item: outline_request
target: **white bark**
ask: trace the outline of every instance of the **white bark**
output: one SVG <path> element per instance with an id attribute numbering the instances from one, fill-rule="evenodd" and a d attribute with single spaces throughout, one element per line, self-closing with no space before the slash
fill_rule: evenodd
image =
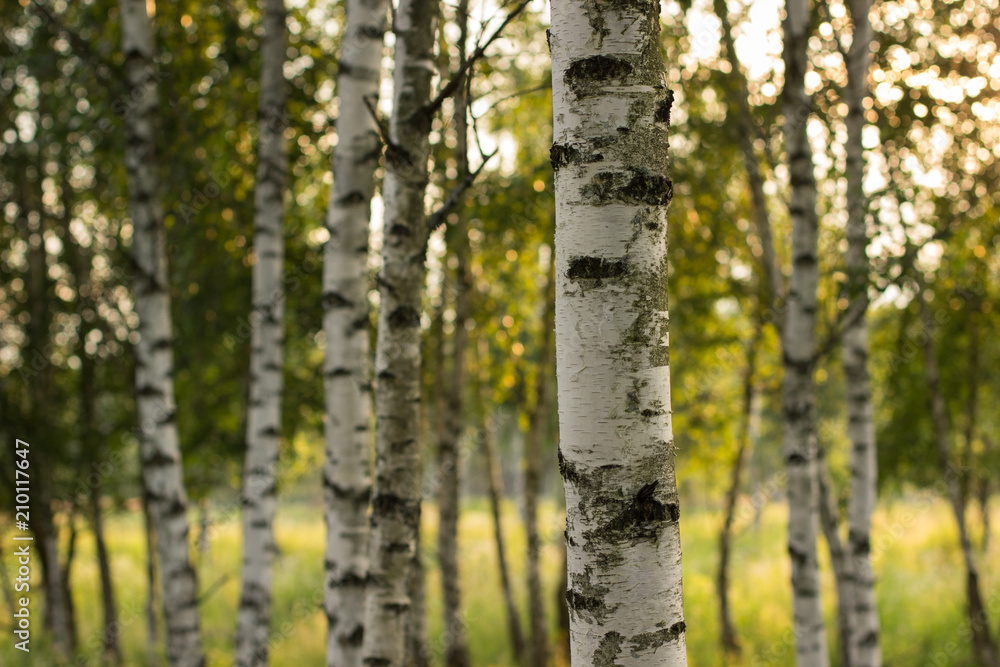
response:
<path id="1" fill-rule="evenodd" d="M 788 156 L 791 190 L 789 211 L 792 222 L 792 269 L 783 339 L 784 370 L 783 391 L 784 445 L 789 511 L 788 547 L 791 559 L 796 659 L 797 667 L 826 667 L 829 663 L 821 600 L 817 553 L 818 481 L 813 374 L 815 353 L 814 329 L 816 316 L 818 279 L 816 189 L 812 153 L 807 134 L 811 102 L 805 90 L 810 17 L 809 0 L 787 0 L 783 24 L 785 76 L 783 99 L 785 145 Z"/>
<path id="2" fill-rule="evenodd" d="M 276 467 L 281 428 L 285 297 L 283 285 L 284 244 L 283 232 L 284 196 L 288 165 L 284 134 L 287 93 L 283 70 L 285 60 L 286 34 L 284 0 L 266 0 L 263 4 L 264 37 L 261 52 L 260 93 L 258 107 L 258 159 L 255 193 L 254 247 L 255 257 L 252 276 L 253 311 L 251 317 L 250 393 L 242 498 L 244 546 L 242 588 L 237 619 L 236 660 L 237 667 L 255 667 L 268 665 L 268 638 L 270 633 L 272 572 L 275 547 L 273 525 L 276 501 Z"/>
<path id="3" fill-rule="evenodd" d="M 681 552 L 670 411 L 667 293 L 667 207 L 673 190 L 667 174 L 669 110 L 673 95 L 667 90 L 659 42 L 659 5 L 571 0 L 554 0 L 549 44 L 552 52 L 556 213 L 556 337 L 561 470 L 566 489 L 571 663 L 598 667 L 646 665 L 686 665 L 681 576 Z"/>
<path id="4" fill-rule="evenodd" d="M 430 98 L 433 63 L 434 32 L 438 7 L 432 0 L 400 0 L 395 17 L 395 52 L 393 113 L 390 122 L 383 189 L 385 205 L 379 313 L 375 371 L 376 459 L 371 521 L 370 572 L 365 605 L 363 659 L 366 664 L 382 667 L 404 667 L 406 627 L 411 604 L 407 586 L 419 528 L 421 459 L 419 446 L 421 342 L 420 317 L 428 233 L 424 200 L 428 174 L 430 116 L 422 110 Z"/>
<path id="5" fill-rule="evenodd" d="M 853 592 L 852 626 L 848 662 L 851 667 L 881 667 L 880 630 L 870 553 L 870 524 L 877 497 L 877 462 L 870 375 L 868 371 L 868 339 L 866 318 L 863 314 L 845 329 L 843 341 L 843 364 L 846 381 L 848 424 L 848 435 L 851 441 L 851 486 L 848 510 L 848 564 Z M 848 216 L 847 229 L 848 249 L 846 254 L 849 312 L 856 303 L 867 304 L 868 275 L 866 213 L 866 201 L 863 189 L 865 170 L 862 134 L 864 127 L 864 100 L 870 95 L 868 80 L 871 58 L 872 29 L 869 18 L 870 0 L 850 0 L 849 5 L 854 26 L 852 41 L 847 57 L 848 82 L 843 93 L 848 106 L 846 123 L 848 135 L 846 147 L 847 204 Z"/>
<path id="6" fill-rule="evenodd" d="M 336 127 L 338 143 L 333 160 L 333 181 L 326 223 L 329 236 L 324 255 L 323 303 L 326 344 L 324 382 L 326 406 L 324 488 L 326 526 L 325 605 L 328 627 L 326 657 L 327 667 L 360 667 L 364 627 L 365 582 L 368 572 L 368 508 L 371 492 L 370 464 L 371 452 L 371 388 L 368 335 L 369 319 L 367 272 L 368 237 L 374 181 L 380 147 L 377 128 L 364 100 L 376 107 L 388 8 L 386 0 L 349 0 L 346 5 L 346 20 L 337 85 L 340 103 Z"/>
<path id="7" fill-rule="evenodd" d="M 196 575 L 190 560 L 188 540 L 187 497 L 183 480 L 173 381 L 172 328 L 164 225 L 160 199 L 155 127 L 159 104 L 156 77 L 151 75 L 155 42 L 145 0 L 119 0 L 125 68 L 133 105 L 124 119 L 127 137 L 126 162 L 132 230 L 135 306 L 139 319 L 139 342 L 135 347 L 137 411 L 141 430 L 141 452 L 143 480 L 149 502 L 150 518 L 156 532 L 166 630 L 168 661 L 172 667 L 198 667 L 206 663 L 201 644 Z"/>

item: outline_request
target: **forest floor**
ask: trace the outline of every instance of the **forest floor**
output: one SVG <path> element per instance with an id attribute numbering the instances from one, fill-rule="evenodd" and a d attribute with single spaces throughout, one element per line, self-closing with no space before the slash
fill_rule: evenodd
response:
<path id="1" fill-rule="evenodd" d="M 964 614 L 964 578 L 953 519 L 943 501 L 918 496 L 881 505 L 874 520 L 873 547 L 886 665 L 970 666 L 968 630 Z M 785 507 L 772 503 L 757 521 L 738 521 L 732 563 L 732 606 L 743 649 L 742 659 L 726 662 L 719 653 L 715 575 L 719 514 L 698 510 L 682 515 L 685 600 L 689 662 L 696 667 L 739 665 L 792 665 L 790 594 L 784 536 Z M 280 552 L 275 575 L 274 626 L 279 632 L 271 651 L 273 667 L 323 665 L 325 624 L 318 602 L 322 599 L 323 525 L 320 507 L 296 503 L 279 508 L 277 527 Z M 490 517 L 485 501 L 471 501 L 462 508 L 460 558 L 469 642 L 474 665 L 512 666 Z M 208 552 L 197 554 L 205 643 L 210 667 L 232 666 L 232 643 L 239 590 L 240 539 L 237 515 L 219 509 L 224 518 L 211 527 Z M 145 558 L 141 514 L 123 512 L 108 517 L 107 530 L 127 665 L 145 665 Z M 91 534 L 80 530 L 72 576 L 82 659 L 73 665 L 97 665 L 101 618 L 98 573 Z M 430 648 L 439 665 L 441 653 L 440 589 L 436 561 L 436 511 L 431 505 L 424 512 Z M 550 625 L 555 635 L 558 570 L 561 559 L 558 543 L 563 527 L 555 502 L 543 506 L 541 525 Z M 0 663 L 7 665 L 55 665 L 36 631 L 30 656 L 12 648 L 11 612 L 5 596 L 0 597 Z M 525 609 L 524 532 L 515 506 L 507 505 L 504 519 L 517 600 Z M 995 632 L 1000 626 L 1000 536 L 995 528 L 989 553 L 980 555 L 984 592 Z M 835 592 L 823 543 L 824 591 L 831 646 L 835 646 Z M 0 529 L 6 568 L 11 573 L 12 554 L 8 523 Z M 981 534 L 979 513 L 973 510 L 969 515 L 977 545 Z M 33 614 L 40 624 L 41 594 L 32 593 Z M 993 526 L 1000 526 L 1000 513 L 994 509 Z M 199 529 L 193 520 L 193 540 Z M 553 664 L 566 664 L 561 655 Z"/>

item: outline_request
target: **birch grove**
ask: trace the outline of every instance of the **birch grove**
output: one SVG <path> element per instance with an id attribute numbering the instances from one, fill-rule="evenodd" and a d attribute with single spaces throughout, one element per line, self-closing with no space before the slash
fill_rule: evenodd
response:
<path id="1" fill-rule="evenodd" d="M 561 470 L 566 490 L 571 663 L 582 665 L 686 665 L 685 626 L 682 599 L 679 513 L 670 412 L 668 339 L 666 225 L 672 186 L 667 173 L 671 92 L 666 87 L 659 37 L 659 5 L 610 5 L 587 0 L 556 0 L 552 5 L 549 44 L 552 53 L 556 222 L 556 301 L 555 314 Z"/>
<path id="2" fill-rule="evenodd" d="M 266 0 L 263 6 L 264 38 L 261 53 L 260 93 L 258 107 L 258 160 L 255 195 L 254 243 L 255 258 L 252 285 L 253 311 L 251 318 L 250 387 L 246 454 L 243 478 L 243 527 L 244 543 L 242 588 L 237 620 L 236 663 L 239 667 L 254 667 L 268 665 L 274 554 L 277 550 L 274 535 L 278 450 L 281 433 L 285 302 L 284 285 L 284 195 L 287 181 L 288 161 L 284 135 L 287 91 L 283 71 L 286 47 L 286 15 L 284 0 Z"/>
<path id="3" fill-rule="evenodd" d="M 996 471 L 1000 465 L 1000 244 L 1000 67 L 995 40 L 1000 0 L 785 0 L 769 14 L 761 3 L 648 3 L 587 0 L 347 0 L 338 4 L 23 1 L 0 4 L 0 442 L 0 493 L 1 583 L 13 634 L 0 643 L 0 664 L 139 663 L 153 667 L 324 665 L 328 667 L 619 667 L 730 664 L 862 667 L 932 663 L 999 667 Z"/>
<path id="4" fill-rule="evenodd" d="M 322 299 L 326 345 L 323 374 L 326 416 L 323 479 L 326 532 L 325 557 L 325 609 L 327 620 L 326 663 L 329 667 L 360 665 L 364 626 L 365 584 L 368 572 L 368 508 L 371 492 L 370 461 L 371 369 L 368 338 L 369 322 L 367 269 L 369 220 L 380 144 L 375 123 L 370 112 L 378 99 L 384 36 L 387 27 L 388 2 L 351 0 L 346 3 L 346 21 L 338 74 L 339 112 L 335 127 L 338 139 L 332 163 L 333 179 L 326 222 L 329 238 L 325 246 Z"/>
<path id="5" fill-rule="evenodd" d="M 166 632 L 167 659 L 171 667 L 204 667 L 205 659 L 201 642 L 197 579 L 189 557 L 187 500 L 176 419 L 174 388 L 173 337 L 164 220 L 160 199 L 159 164 L 156 157 L 156 127 L 159 111 L 159 97 L 155 75 L 155 50 L 152 27 L 145 0 L 119 0 L 126 79 L 136 101 L 125 119 L 127 142 L 125 159 L 128 176 L 129 209 L 131 214 L 135 309 L 139 320 L 139 343 L 135 346 L 136 404 L 140 429 L 140 450 L 143 484 L 149 505 L 150 521 L 155 532 Z"/>
<path id="6" fill-rule="evenodd" d="M 782 407 L 784 418 L 784 438 L 783 453 L 787 476 L 788 518 L 788 550 L 791 560 L 796 665 L 800 667 L 826 667 L 829 663 L 822 607 L 817 552 L 817 534 L 819 509 L 818 470 L 813 377 L 816 348 L 814 338 L 817 304 L 818 264 L 817 250 L 818 220 L 816 209 L 817 194 L 812 153 L 807 131 L 811 102 L 805 88 L 808 42 L 810 31 L 810 0 L 788 0 L 783 24 L 785 76 L 783 95 L 784 133 L 791 187 L 789 212 L 792 222 L 792 270 L 789 283 L 788 306 L 782 337 L 784 368 Z"/>

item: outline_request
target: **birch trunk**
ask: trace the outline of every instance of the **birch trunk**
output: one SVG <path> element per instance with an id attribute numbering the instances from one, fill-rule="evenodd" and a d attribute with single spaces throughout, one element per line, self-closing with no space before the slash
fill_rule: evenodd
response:
<path id="1" fill-rule="evenodd" d="M 502 522 L 502 500 L 504 496 L 502 474 L 495 447 L 495 429 L 491 412 L 491 386 L 487 362 L 489 356 L 487 339 L 479 338 L 477 350 L 479 392 L 482 418 L 481 433 L 482 452 L 484 457 L 494 529 L 494 539 L 497 552 L 498 565 L 507 618 L 508 632 L 510 636 L 511 648 L 517 664 L 521 664 L 524 654 L 524 641 L 519 614 L 511 588 L 511 581 L 506 556 L 505 540 Z"/>
<path id="2" fill-rule="evenodd" d="M 458 207 L 455 225 L 449 232 L 454 255 L 457 261 L 454 277 L 454 322 L 451 353 L 452 363 L 450 376 L 442 376 L 443 388 L 444 417 L 439 442 L 440 485 L 438 491 L 439 514 L 438 551 L 441 573 L 444 619 L 444 664 L 448 667 L 470 667 L 470 658 L 462 612 L 458 546 L 460 464 L 459 448 L 465 425 L 464 416 L 465 362 L 468 334 L 465 324 L 471 313 L 469 286 L 471 278 L 468 271 L 468 235 L 464 212 Z M 457 178 L 460 183 L 469 173 L 466 80 L 464 76 L 454 95 L 454 116 L 456 135 L 455 153 Z M 456 19 L 460 32 L 457 44 L 459 70 L 465 66 L 468 23 L 468 0 L 460 0 L 457 8 Z"/>
<path id="3" fill-rule="evenodd" d="M 151 522 L 155 528 L 163 596 L 168 660 L 172 667 L 196 667 L 206 664 L 201 643 L 196 574 L 191 564 L 188 541 L 187 496 L 183 480 L 181 456 L 177 429 L 173 377 L 172 330 L 165 232 L 160 201 L 158 163 L 156 157 L 156 124 L 159 104 L 156 77 L 151 75 L 154 64 L 154 40 L 145 0 L 119 0 L 125 70 L 133 104 L 125 118 L 127 140 L 126 163 L 132 230 L 135 306 L 139 319 L 140 342 L 135 346 L 137 409 L 141 433 L 141 458 L 144 488 L 148 497 Z"/>
<path id="4" fill-rule="evenodd" d="M 848 435 L 851 441 L 851 485 L 848 506 L 848 559 L 853 595 L 852 624 L 848 660 L 850 667 L 881 667 L 880 628 L 870 553 L 870 534 L 871 518 L 877 499 L 877 459 L 871 383 L 868 367 L 868 337 L 866 316 L 862 315 L 845 328 L 843 340 L 843 362 L 847 393 Z M 846 266 L 848 278 L 848 308 L 867 305 L 868 273 L 867 249 L 868 245 L 866 202 L 863 186 L 865 171 L 863 142 L 864 116 L 864 101 L 870 95 L 868 80 L 871 58 L 872 29 L 869 18 L 870 0 L 851 0 L 848 4 L 854 26 L 851 46 L 847 54 L 848 81 L 843 93 L 848 107 L 846 123 L 848 136 L 846 146 L 847 208 L 848 213 Z"/>
<path id="5" fill-rule="evenodd" d="M 798 667 L 826 667 L 829 663 L 822 607 L 817 553 L 818 481 L 813 374 L 815 351 L 814 333 L 817 304 L 818 265 L 817 250 L 818 220 L 816 209 L 817 196 L 812 153 L 807 134 L 811 101 L 805 90 L 810 19 L 809 0 L 786 0 L 786 18 L 783 22 L 785 77 L 783 96 L 784 130 L 791 186 L 789 213 L 792 221 L 792 270 L 789 287 L 788 306 L 782 338 L 784 365 L 783 394 L 784 439 L 783 452 L 786 468 L 789 511 L 788 548 L 791 559 L 796 660 Z"/>
<path id="6" fill-rule="evenodd" d="M 379 313 L 375 371 L 376 459 L 371 521 L 370 568 L 365 608 L 363 662 L 381 667 L 401 667 L 405 664 L 407 623 L 411 602 L 407 586 L 419 531 L 421 459 L 418 437 L 420 431 L 421 303 L 425 273 L 425 259 L 428 231 L 424 201 L 428 172 L 430 116 L 423 110 L 430 98 L 437 5 L 429 0 L 400 0 L 395 19 L 395 52 L 393 113 L 390 122 L 383 190 L 385 205 Z"/>
<path id="7" fill-rule="evenodd" d="M 531 636 L 531 649 L 528 664 L 534 667 L 545 667 L 548 661 L 547 627 L 539 560 L 540 544 L 538 525 L 538 499 L 541 482 L 541 450 L 546 433 L 550 414 L 549 363 L 553 353 L 554 303 L 554 263 L 545 284 L 544 305 L 541 316 L 543 329 L 537 367 L 535 402 L 528 414 L 528 431 L 525 441 L 525 467 L 524 490 L 527 555 L 527 580 Z"/>
<path id="8" fill-rule="evenodd" d="M 553 79 L 554 143 L 551 154 L 555 176 L 556 212 L 556 286 L 555 323 L 560 431 L 560 465 L 566 492 L 571 664 L 601 667 L 647 665 L 686 666 L 678 505 L 670 411 L 667 283 L 667 208 L 673 189 L 667 173 L 669 112 L 673 96 L 666 86 L 659 41 L 659 4 L 598 3 L 593 0 L 554 0 L 550 34 Z"/>
<path id="9" fill-rule="evenodd" d="M 966 572 L 966 608 L 975 656 L 984 667 L 1000 667 L 1000 655 L 991 633 L 990 623 L 982 596 L 978 570 L 965 517 L 966 508 L 962 496 L 958 474 L 952 461 L 949 432 L 950 428 L 945 399 L 940 388 L 940 374 L 937 355 L 932 334 L 937 325 L 925 301 L 925 289 L 922 285 L 918 294 L 921 322 L 923 326 L 923 347 L 926 379 L 939 464 L 945 479 L 948 499 L 958 527 L 959 541 Z"/>
<path id="10" fill-rule="evenodd" d="M 241 667 L 261 667 L 269 663 L 268 639 L 270 632 L 273 561 L 276 550 L 273 525 L 276 501 L 276 468 L 281 428 L 285 298 L 282 278 L 284 261 L 283 208 L 288 166 L 284 135 L 287 93 L 283 70 L 287 38 L 284 0 L 265 0 L 263 7 L 264 36 L 261 51 L 260 92 L 258 106 L 258 160 L 255 191 L 254 248 L 255 259 L 252 276 L 253 311 L 251 316 L 250 393 L 247 427 L 247 448 L 244 467 L 242 500 L 244 545 L 242 588 L 238 611 L 236 639 L 236 666 Z"/>
<path id="11" fill-rule="evenodd" d="M 327 629 L 326 667 L 359 667 L 364 633 L 365 580 L 368 574 L 368 507 L 371 494 L 370 459 L 371 371 L 369 359 L 369 318 L 367 268 L 371 206 L 380 145 L 376 126 L 364 100 L 377 104 L 388 7 L 386 0 L 348 0 L 337 85 L 340 103 L 336 126 L 338 141 L 332 164 L 333 180 L 326 223 L 329 238 L 324 251 L 323 300 L 325 339 L 324 389 L 326 405 L 324 489 L 326 527 L 325 602 Z"/>

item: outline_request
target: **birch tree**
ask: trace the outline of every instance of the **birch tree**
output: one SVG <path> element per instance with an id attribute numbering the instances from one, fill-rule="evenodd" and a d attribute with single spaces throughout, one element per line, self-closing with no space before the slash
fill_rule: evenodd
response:
<path id="1" fill-rule="evenodd" d="M 810 18 L 809 0 L 786 0 L 786 17 L 783 21 L 785 78 L 783 94 L 784 131 L 791 186 L 789 209 L 792 225 L 792 270 L 789 287 L 788 306 L 782 338 L 784 365 L 782 404 L 784 423 L 784 453 L 789 511 L 788 548 L 791 559 L 796 660 L 798 667 L 826 667 L 829 661 L 822 609 L 816 544 L 819 506 L 814 384 L 812 378 L 815 355 L 814 333 L 817 305 L 818 261 L 817 252 L 818 218 L 816 210 L 817 193 L 812 154 L 807 132 L 811 101 L 805 89 Z"/>
<path id="2" fill-rule="evenodd" d="M 332 163 L 333 181 L 326 223 L 329 238 L 324 250 L 323 301 L 325 340 L 324 390 L 326 414 L 323 483 L 326 521 L 325 608 L 328 624 L 326 655 L 327 667 L 360 665 L 364 628 L 365 582 L 368 571 L 368 507 L 371 493 L 370 444 L 371 386 L 368 343 L 369 321 L 367 270 L 369 220 L 380 146 L 377 127 L 366 105 L 374 107 L 379 93 L 381 62 L 388 9 L 387 1 L 348 0 L 338 79 L 339 111 L 336 123 L 338 142 Z"/>
<path id="3" fill-rule="evenodd" d="M 419 528 L 421 459 L 419 446 L 421 337 L 420 318 L 428 230 L 424 201 L 428 172 L 430 115 L 424 112 L 432 90 L 434 34 L 438 8 L 432 0 L 401 0 L 396 11 L 394 30 L 396 34 L 392 116 L 389 121 L 383 191 L 385 204 L 382 261 L 379 277 L 380 304 L 375 367 L 376 459 L 371 521 L 370 567 L 364 617 L 363 662 L 384 667 L 403 667 L 406 658 L 405 641 L 410 602 L 407 586 Z"/>
<path id="4" fill-rule="evenodd" d="M 288 160 L 284 136 L 287 91 L 283 71 L 286 45 L 285 0 L 265 0 L 263 7 L 264 37 L 261 52 L 260 95 L 258 105 L 258 160 L 255 194 L 254 247 L 255 260 L 252 275 L 253 312 L 251 317 L 250 390 L 243 483 L 243 531 L 244 541 L 242 591 L 239 604 L 236 643 L 236 664 L 240 667 L 254 667 L 268 664 L 268 639 L 270 630 L 273 557 L 276 550 L 273 525 L 276 501 L 276 468 L 281 427 L 281 402 L 283 387 L 283 364 L 285 299 L 282 276 L 284 260 L 283 209 Z"/>
<path id="5" fill-rule="evenodd" d="M 848 78 L 843 94 L 848 107 L 846 155 L 847 199 L 847 294 L 849 310 L 863 309 L 860 315 L 845 326 L 843 337 L 843 358 L 847 395 L 848 433 L 851 443 L 851 487 L 848 508 L 849 525 L 846 566 L 851 569 L 849 580 L 853 588 L 848 663 L 852 667 L 881 667 L 881 657 L 879 620 L 870 555 L 870 534 L 871 518 L 877 498 L 877 461 L 871 383 L 868 367 L 868 330 L 864 310 L 867 303 L 868 275 L 868 244 L 866 200 L 863 188 L 865 173 L 863 141 L 865 99 L 870 95 L 868 80 L 871 57 L 872 29 L 869 17 L 870 0 L 850 0 L 848 4 L 853 24 L 852 42 L 845 55 Z"/>
<path id="6" fill-rule="evenodd" d="M 438 534 L 438 554 L 441 570 L 444 623 L 444 664 L 448 667 L 469 667 L 470 659 L 462 612 L 458 544 L 460 469 L 461 462 L 459 448 L 464 429 L 465 358 L 468 341 L 468 333 L 465 324 L 471 313 L 470 284 L 472 279 L 468 269 L 469 240 L 464 212 L 458 211 L 456 223 L 450 231 L 456 265 L 454 276 L 454 321 L 451 350 L 452 365 L 450 375 L 443 374 L 440 392 L 443 417 L 439 431 L 439 462 L 440 482 L 438 490 L 439 523 Z M 469 174 L 468 145 L 468 110 L 467 80 L 463 77 L 454 97 L 456 178 L 463 179 Z M 459 70 L 463 70 L 467 58 L 466 43 L 468 36 L 468 0 L 460 0 L 456 13 L 459 35 L 457 44 Z M 443 344 L 444 333 L 442 329 L 441 338 Z"/>
<path id="7" fill-rule="evenodd" d="M 683 617 L 678 500 L 670 410 L 667 284 L 667 208 L 673 192 L 668 175 L 668 129 L 672 95 L 666 85 L 659 41 L 659 4 L 610 4 L 584 0 L 555 0 L 552 5 L 550 40 L 553 78 L 554 143 L 551 154 L 555 177 L 556 213 L 556 338 L 561 470 L 566 489 L 571 661 L 578 665 L 686 665 L 685 624 Z"/>
<path id="8" fill-rule="evenodd" d="M 199 667 L 206 664 L 201 643 L 196 574 L 189 557 L 187 503 L 177 427 L 173 377 L 172 329 L 164 221 L 160 198 L 159 165 L 156 156 L 156 124 L 160 106 L 155 73 L 153 32 L 145 0 L 119 0 L 122 29 L 122 48 L 132 104 L 124 119 L 127 138 L 126 163 L 132 230 L 132 258 L 134 269 L 134 295 L 140 340 L 135 347 L 137 412 L 140 426 L 140 449 L 143 482 L 148 499 L 151 523 L 155 529 L 161 580 L 168 661 L 172 667 Z"/>

